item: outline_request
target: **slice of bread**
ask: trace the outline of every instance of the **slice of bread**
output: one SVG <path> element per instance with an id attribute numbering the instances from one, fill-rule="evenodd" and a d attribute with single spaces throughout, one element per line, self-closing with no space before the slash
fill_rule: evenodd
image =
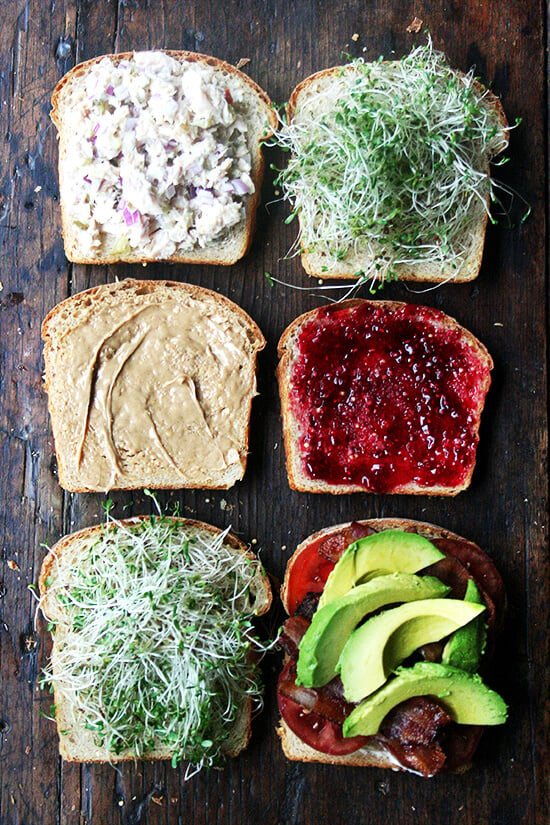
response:
<path id="1" fill-rule="evenodd" d="M 130 279 L 90 289 L 66 299 L 48 314 L 43 324 L 45 380 L 62 488 L 75 492 L 141 488 L 228 488 L 243 477 L 247 460 L 251 406 L 256 390 L 256 356 L 266 343 L 260 329 L 242 309 L 227 298 L 205 288 L 167 281 L 140 281 Z"/>
<path id="2" fill-rule="evenodd" d="M 497 606 L 498 614 L 493 618 L 495 628 L 500 627 L 505 609 L 506 599 L 503 582 L 489 557 L 476 545 L 437 525 L 403 518 L 378 518 L 330 526 L 310 535 L 300 543 L 287 563 L 284 580 L 280 595 L 285 610 L 289 613 L 289 583 L 293 574 L 300 576 L 300 571 L 307 566 L 310 549 L 357 524 L 371 528 L 375 533 L 387 530 L 398 530 L 417 533 L 430 540 L 442 540 L 451 544 L 458 543 L 465 548 L 465 555 L 460 559 L 468 569 L 467 555 L 471 556 L 473 563 L 471 573 L 485 587 L 489 581 L 488 591 L 493 602 Z M 359 750 L 346 755 L 334 755 L 319 751 L 304 742 L 281 717 L 277 730 L 286 758 L 295 761 L 312 762 L 359 767 L 377 767 L 403 771 L 416 772 L 408 765 L 403 765 L 382 736 L 370 738 Z M 454 757 L 459 755 L 461 745 L 463 751 L 452 771 L 461 773 L 468 769 L 480 734 L 479 729 L 467 729 Z"/>
<path id="3" fill-rule="evenodd" d="M 364 492 L 436 495 L 454 495 L 468 487 L 474 470 L 480 418 L 489 386 L 493 362 L 487 350 L 475 336 L 441 311 L 399 302 L 352 299 L 310 311 L 297 318 L 280 336 L 278 376 L 289 484 L 294 489 L 307 492 L 334 494 Z"/>
<path id="4" fill-rule="evenodd" d="M 42 612 L 55 627 L 51 660 L 51 670 L 56 718 L 60 739 L 60 753 L 67 761 L 90 762 L 118 762 L 137 758 L 136 752 L 128 748 L 115 752 L 100 743 L 90 726 L 86 710 L 86 698 L 82 702 L 67 677 L 67 661 L 78 661 L 78 652 L 83 642 L 73 624 L 67 594 L 81 582 L 83 589 L 78 592 L 84 603 L 95 604 L 96 594 L 90 584 L 90 548 L 95 547 L 95 552 L 103 552 L 102 539 L 115 531 L 128 535 L 151 520 L 147 517 L 136 517 L 104 525 L 93 526 L 64 537 L 50 551 L 42 565 L 39 582 Z M 244 556 L 250 561 L 246 566 L 247 576 L 250 580 L 242 608 L 247 614 L 261 615 L 269 609 L 272 596 L 268 579 L 260 563 L 239 539 L 228 533 L 223 536 L 222 549 L 228 558 Z M 243 694 L 223 746 L 223 754 L 228 757 L 236 756 L 248 743 L 251 731 L 252 696 Z M 197 521 L 163 516 L 160 523 L 174 524 L 190 542 L 201 542 L 206 548 L 216 538 L 220 541 L 221 531 L 213 526 Z M 171 759 L 175 753 L 174 746 L 163 741 L 161 736 L 152 748 L 140 749 L 139 758 L 150 759 Z M 120 588 L 121 610 L 125 599 L 130 598 L 133 586 L 138 587 L 140 575 L 130 566 L 126 572 L 124 586 Z M 181 627 L 192 620 L 177 610 L 178 605 L 174 605 L 174 617 L 178 618 Z M 140 617 L 144 639 L 148 632 L 147 609 Z M 118 597 L 115 590 L 106 604 L 115 617 L 114 607 Z M 185 575 L 185 566 L 176 560 L 174 575 Z M 89 656 L 93 658 L 95 654 L 86 641 Z M 105 674 L 97 672 L 98 680 Z M 147 655 L 146 649 L 140 656 Z"/>
<path id="5" fill-rule="evenodd" d="M 59 132 L 59 168 L 63 234 L 67 257 L 73 262 L 99 264 L 122 261 L 143 263 L 158 260 L 229 265 L 241 258 L 250 248 L 264 167 L 261 143 L 276 127 L 277 117 L 268 96 L 249 77 L 226 62 L 210 56 L 183 51 L 108 54 L 77 65 L 62 78 L 53 92 L 51 117 Z"/>
<path id="6" fill-rule="evenodd" d="M 458 282 L 470 281 L 477 276 L 481 265 L 490 198 L 489 189 L 486 196 L 472 198 L 464 223 L 464 231 L 460 240 L 462 248 L 460 257 L 443 257 L 439 260 L 426 260 L 420 253 L 410 257 L 405 250 L 387 273 L 385 268 L 390 248 L 369 237 L 368 232 L 360 234 L 347 252 L 336 255 L 330 253 L 321 229 L 316 228 L 328 217 L 303 208 L 302 203 L 296 203 L 300 228 L 301 263 L 309 274 L 317 278 L 352 279 L 364 274 L 374 281 L 388 277 L 414 281 L 427 281 L 437 283 L 449 281 Z M 324 118 L 335 110 L 349 85 L 349 80 L 355 82 L 356 63 L 345 66 L 337 66 L 316 73 L 302 81 L 294 90 L 288 103 L 287 112 L 289 122 L 304 127 L 319 120 L 322 124 Z M 479 171 L 488 177 L 490 157 L 504 150 L 508 143 L 507 121 L 500 100 L 477 82 L 459 72 L 453 72 L 454 76 L 464 79 L 465 86 L 472 86 L 489 122 L 493 123 L 497 139 L 491 137 L 491 147 L 481 161 Z M 392 74 L 398 61 L 385 61 L 366 65 L 372 66 L 377 73 Z M 342 212 L 344 207 L 338 201 L 338 193 L 335 187 L 331 210 Z M 391 169 L 397 168 L 407 155 L 396 157 Z M 429 168 L 419 172 L 427 178 L 431 177 Z M 366 154 L 361 161 L 368 169 L 369 158 Z M 374 175 L 380 187 L 384 189 L 384 180 Z M 413 103 L 410 110 L 411 120 L 416 117 Z M 384 204 L 378 218 L 385 221 Z M 394 129 L 390 122 L 387 127 L 390 134 Z M 356 184 L 361 189 L 361 177 Z M 452 127 L 458 134 L 461 129 Z M 388 217 L 391 226 L 393 217 Z M 418 163 L 413 157 L 412 164 Z"/>

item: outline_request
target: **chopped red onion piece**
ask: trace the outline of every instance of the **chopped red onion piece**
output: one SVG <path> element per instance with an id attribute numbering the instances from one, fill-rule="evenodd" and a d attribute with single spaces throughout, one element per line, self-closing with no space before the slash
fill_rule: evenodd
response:
<path id="1" fill-rule="evenodd" d="M 235 194 L 241 195 L 248 194 L 250 190 L 247 184 L 243 180 L 239 179 L 236 179 L 231 181 L 232 188 Z"/>
<path id="2" fill-rule="evenodd" d="M 133 212 L 126 207 L 123 210 L 123 215 L 127 226 L 131 226 L 137 223 L 141 216 L 140 212 L 136 208 Z"/>

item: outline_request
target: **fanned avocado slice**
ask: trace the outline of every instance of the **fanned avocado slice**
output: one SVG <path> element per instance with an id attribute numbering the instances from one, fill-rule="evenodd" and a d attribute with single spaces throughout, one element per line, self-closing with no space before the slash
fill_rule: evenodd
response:
<path id="1" fill-rule="evenodd" d="M 348 701 L 359 702 L 382 686 L 393 671 L 419 647 L 446 637 L 484 612 L 484 606 L 454 599 L 430 598 L 391 608 L 369 619 L 351 635 L 342 652 L 336 668 L 340 673 L 344 687 L 344 695 Z"/>
<path id="2" fill-rule="evenodd" d="M 394 572 L 415 573 L 445 557 L 429 540 L 415 533 L 410 533 L 398 530 L 387 530 L 367 536 L 350 544 L 329 575 L 319 602 L 319 607 L 323 607 L 333 600 L 345 594 L 358 583 L 363 583 L 377 576 Z"/>
<path id="3" fill-rule="evenodd" d="M 297 666 L 297 683 L 310 687 L 319 687 L 330 681 L 336 674 L 336 666 L 341 653 L 352 632 L 366 615 L 386 605 L 441 597 L 449 593 L 449 588 L 434 577 L 421 577 L 407 573 L 394 573 L 387 575 L 379 576 L 365 584 L 357 586 L 343 596 L 332 601 L 324 607 L 318 609 L 300 644 Z"/>
<path id="4" fill-rule="evenodd" d="M 454 722 L 470 725 L 502 725 L 507 719 L 507 705 L 499 694 L 487 687 L 478 674 L 470 674 L 460 669 L 437 663 L 420 662 L 411 668 L 400 668 L 392 679 L 353 710 L 343 723 L 343 732 L 346 737 L 361 735 L 369 736 L 377 733 L 386 715 L 401 702 L 416 696 L 432 696 L 447 710 Z"/>
<path id="5" fill-rule="evenodd" d="M 472 673 L 478 670 L 481 658 L 485 648 L 487 633 L 486 625 L 482 617 L 478 617 L 463 627 L 457 630 L 451 637 L 444 648 L 442 656 L 442 663 L 457 667 Z M 477 604 L 484 604 L 482 596 L 474 580 L 469 579 L 464 598 L 466 602 Z"/>

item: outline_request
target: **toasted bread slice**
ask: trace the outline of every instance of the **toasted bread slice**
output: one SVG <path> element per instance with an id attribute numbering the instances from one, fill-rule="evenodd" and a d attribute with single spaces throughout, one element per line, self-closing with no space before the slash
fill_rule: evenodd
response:
<path id="1" fill-rule="evenodd" d="M 480 418 L 490 383 L 491 357 L 482 343 L 452 318 L 437 310 L 391 301 L 369 301 L 353 299 L 303 313 L 284 331 L 279 343 L 278 376 L 289 484 L 294 489 L 307 492 L 335 494 L 365 492 L 437 495 L 455 495 L 469 486 L 474 468 Z"/>
<path id="2" fill-rule="evenodd" d="M 477 276 L 481 265 L 490 198 L 490 189 L 488 185 L 484 195 L 473 197 L 464 220 L 464 229 L 459 240 L 460 254 L 441 256 L 436 260 L 425 259 L 421 252 L 410 257 L 404 246 L 399 259 L 386 272 L 386 262 L 390 247 L 369 237 L 368 231 L 361 232 L 345 253 L 334 254 L 330 252 L 322 228 L 328 216 L 304 208 L 305 191 L 310 191 L 303 185 L 296 203 L 300 228 L 301 261 L 306 271 L 316 278 L 350 279 L 365 274 L 374 281 L 388 277 L 414 281 L 444 282 L 448 281 L 459 282 L 470 281 Z M 300 83 L 293 91 L 287 109 L 289 123 L 305 127 L 318 121 L 323 124 L 326 116 L 335 110 L 349 86 L 357 82 L 355 63 L 345 66 L 337 66 L 315 73 Z M 489 179 L 489 161 L 492 155 L 501 152 L 508 144 L 507 122 L 500 100 L 476 81 L 459 72 L 452 73 L 463 80 L 466 88 L 471 86 L 489 122 L 494 124 L 495 135 L 490 138 L 490 146 L 479 162 L 479 173 Z M 371 64 L 375 72 L 390 75 L 398 61 L 385 61 Z M 335 187 L 331 209 L 336 213 L 343 211 L 344 207 L 338 203 L 337 187 Z M 394 216 L 387 217 L 382 204 L 379 217 L 381 221 L 388 219 L 390 226 Z M 415 101 L 410 107 L 410 118 L 416 118 Z M 400 160 L 397 155 L 391 169 L 398 168 Z M 374 175 L 380 187 L 384 188 L 384 180 Z M 368 168 L 370 160 L 366 155 L 361 161 Z M 430 178 L 429 168 L 418 172 Z M 394 128 L 390 122 L 387 127 L 390 134 Z M 330 171 L 323 162 L 323 168 L 327 175 Z M 417 243 L 426 243 L 425 239 L 417 239 Z M 361 178 L 356 185 L 361 188 Z M 413 157 L 413 165 L 419 162 Z"/>
<path id="3" fill-rule="evenodd" d="M 381 740 L 375 739 L 360 749 L 350 754 L 342 755 L 324 753 L 315 749 L 304 742 L 291 730 L 285 721 L 281 719 L 277 728 L 277 733 L 280 737 L 282 749 L 285 756 L 292 761 L 338 765 L 354 767 L 369 767 L 386 768 L 396 770 L 406 770 L 397 758 Z"/>
<path id="4" fill-rule="evenodd" d="M 157 260 L 228 265 L 243 257 L 251 243 L 264 166 L 260 143 L 275 127 L 277 119 L 269 97 L 250 78 L 226 62 L 209 56 L 183 51 L 121 53 L 94 58 L 74 67 L 57 85 L 52 98 L 52 119 L 59 132 L 59 167 L 63 233 L 67 258 L 78 263 L 103 264 L 121 261 L 144 263 Z"/>
<path id="5" fill-rule="evenodd" d="M 39 582 L 42 611 L 55 626 L 51 659 L 51 673 L 54 692 L 55 713 L 60 739 L 60 752 L 65 760 L 83 762 L 116 762 L 134 759 L 171 759 L 177 752 L 173 744 L 163 741 L 162 736 L 156 737 L 153 746 L 144 747 L 142 742 L 137 750 L 125 747 L 115 752 L 102 743 L 90 722 L 90 712 L 85 690 L 84 697 L 74 690 L 67 672 L 73 672 L 82 641 L 67 605 L 71 603 L 64 597 L 75 584 L 89 583 L 90 547 L 103 552 L 102 539 L 114 530 L 128 535 L 151 520 L 146 517 L 136 517 L 105 525 L 97 525 L 64 537 L 51 549 L 42 566 Z M 261 615 L 269 609 L 272 596 L 268 579 L 260 563 L 241 541 L 231 534 L 222 535 L 220 530 L 203 522 L 163 516 L 159 524 L 175 524 L 182 532 L 182 536 L 192 544 L 198 541 L 208 548 L 217 538 L 228 558 L 244 556 L 249 560 L 247 564 L 248 595 L 242 599 L 242 609 L 248 614 Z M 243 694 L 226 731 L 222 749 L 225 756 L 234 757 L 248 744 L 251 728 L 252 696 Z M 138 586 L 140 575 L 135 569 L 127 569 L 124 587 L 120 591 L 120 599 L 131 598 L 133 585 Z M 116 620 L 116 590 L 105 603 Z M 183 626 L 190 619 L 183 615 L 181 605 L 174 605 L 174 614 Z M 191 575 L 184 564 L 176 560 L 174 575 Z M 147 610 L 141 617 L 143 636 L 148 637 Z M 95 651 L 87 638 L 87 654 L 96 662 Z M 91 605 L 96 597 L 93 587 L 85 591 Z M 167 667 L 174 667 L 170 652 Z M 100 668 L 97 673 L 98 681 L 104 676 Z M 180 541 L 179 552 L 185 551 L 185 545 Z M 160 656 L 162 647 L 155 649 Z M 160 687 L 152 683 L 151 689 Z M 106 693 L 107 704 L 111 697 Z"/>
<path id="6" fill-rule="evenodd" d="M 247 460 L 251 404 L 256 391 L 256 355 L 266 344 L 260 329 L 241 308 L 223 296 L 200 287 L 168 281 L 127 280 L 90 289 L 65 300 L 50 312 L 43 323 L 45 378 L 59 469 L 59 483 L 68 490 L 77 492 L 140 488 L 228 488 L 243 477 Z"/>
<path id="7" fill-rule="evenodd" d="M 310 535 L 300 543 L 287 563 L 284 580 L 280 594 L 283 605 L 288 614 L 293 610 L 290 582 L 293 575 L 300 577 L 305 570 L 311 569 L 308 559 L 312 550 L 322 542 L 359 526 L 370 528 L 374 532 L 393 530 L 417 533 L 430 540 L 440 540 L 450 548 L 449 555 L 455 555 L 483 589 L 486 598 L 493 607 L 491 614 L 492 631 L 497 634 L 501 627 L 506 608 L 506 595 L 503 582 L 491 559 L 477 545 L 446 529 L 433 524 L 400 518 L 378 518 L 330 526 Z M 292 761 L 314 762 L 355 767 L 377 767 L 416 773 L 413 763 L 401 762 L 399 752 L 382 736 L 370 737 L 361 748 L 349 754 L 339 755 L 319 751 L 302 740 L 281 717 L 277 730 L 285 756 Z M 465 728 L 462 737 L 458 738 L 452 765 L 453 772 L 461 773 L 469 769 L 481 732 L 478 728 Z"/>

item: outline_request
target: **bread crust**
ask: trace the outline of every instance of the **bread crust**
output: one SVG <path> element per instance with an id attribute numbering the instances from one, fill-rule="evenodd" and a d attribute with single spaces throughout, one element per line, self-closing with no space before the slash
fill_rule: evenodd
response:
<path id="1" fill-rule="evenodd" d="M 154 303 L 160 304 L 164 298 L 181 296 L 211 303 L 233 317 L 247 332 L 249 351 L 243 354 L 243 360 L 250 359 L 254 370 L 257 355 L 265 346 L 266 340 L 258 326 L 242 308 L 225 296 L 203 287 L 172 281 L 137 280 L 129 278 L 123 281 L 97 286 L 69 297 L 54 307 L 46 316 L 42 325 L 42 336 L 44 343 L 45 376 L 44 383 L 48 398 L 48 406 L 52 422 L 58 466 L 59 483 L 65 489 L 75 492 L 98 492 L 99 488 L 85 485 L 69 471 L 69 457 L 65 454 L 63 440 L 64 416 L 58 402 L 60 391 L 66 391 L 63 379 L 56 375 L 56 354 L 69 317 L 74 323 L 94 312 L 100 312 L 102 303 L 115 302 L 121 296 L 122 300 L 138 302 L 142 296 L 150 296 Z M 256 384 L 251 388 L 247 418 L 242 440 L 243 449 L 239 452 L 239 463 L 231 466 L 230 471 L 211 481 L 206 480 L 200 488 L 209 489 L 227 489 L 243 477 L 246 467 L 250 430 L 250 410 Z M 165 477 L 156 479 L 155 483 L 142 478 L 121 480 L 113 489 L 139 489 L 145 486 L 153 486 L 158 489 L 178 489 L 197 486 L 166 470 Z"/>
<path id="2" fill-rule="evenodd" d="M 450 281 L 456 283 L 467 282 L 476 278 L 481 267 L 486 229 L 490 204 L 490 198 L 488 194 L 485 204 L 477 204 L 475 231 L 471 232 L 468 255 L 459 272 L 454 269 L 451 261 L 444 264 L 438 263 L 402 264 L 396 267 L 400 280 L 440 283 Z M 330 257 L 330 273 L 326 270 L 327 258 L 322 254 L 301 249 L 301 261 L 304 268 L 309 275 L 318 279 L 352 279 L 357 277 L 357 272 L 368 267 L 372 261 L 364 254 L 348 256 L 341 261 L 336 262 Z M 289 99 L 286 109 L 288 122 L 292 120 L 305 100 L 317 89 L 332 78 L 351 70 L 351 65 L 340 65 L 321 70 L 307 77 L 296 86 Z M 479 96 L 483 95 L 489 110 L 494 114 L 502 130 L 504 149 L 509 140 L 509 129 L 505 113 L 499 98 L 475 79 L 473 86 Z M 466 77 L 463 72 L 455 70 L 455 74 L 461 77 Z M 490 167 L 487 161 L 484 171 L 489 175 Z M 383 60 L 383 64 L 393 62 Z M 301 226 L 301 215 L 299 221 Z"/>
<path id="3" fill-rule="evenodd" d="M 306 322 L 324 309 L 320 307 L 309 311 L 297 317 L 283 332 L 278 343 L 278 351 L 279 361 L 276 373 L 279 387 L 287 472 L 290 487 L 301 492 L 328 493 L 336 495 L 358 492 L 369 492 L 365 487 L 354 484 L 331 484 L 321 480 L 310 479 L 301 472 L 297 441 L 294 431 L 295 418 L 290 399 L 291 382 L 290 375 L 294 359 L 294 340 Z M 474 461 L 461 485 L 451 488 L 435 484 L 428 488 L 410 484 L 399 489 L 399 494 L 412 494 L 453 496 L 469 487 L 475 466 Z M 488 370 L 492 370 L 494 365 L 492 358 L 487 349 L 477 337 L 450 316 L 442 313 L 445 320 L 444 328 L 458 330 L 465 341 L 487 365 Z M 396 309 L 407 306 L 406 302 L 385 300 L 375 301 L 367 301 L 363 299 L 348 299 L 338 304 L 340 309 L 351 308 L 366 303 L 389 309 Z M 489 373 L 480 390 L 484 398 L 489 389 L 491 381 Z M 483 406 L 476 417 L 478 427 Z"/>
<path id="4" fill-rule="evenodd" d="M 289 760 L 361 767 L 378 767 L 415 773 L 408 767 L 404 767 L 386 746 L 382 740 L 374 739 L 357 751 L 343 756 L 335 756 L 318 751 L 303 742 L 288 726 L 281 718 L 277 730 L 285 754 Z M 299 563 L 301 557 L 313 543 L 337 534 L 354 523 L 374 528 L 378 533 L 384 530 L 401 530 L 407 532 L 414 532 L 428 539 L 446 539 L 466 541 L 463 537 L 437 525 L 406 518 L 389 517 L 385 518 L 362 519 L 331 526 L 318 531 L 304 539 L 297 547 L 287 563 L 284 580 L 281 588 L 280 597 L 286 612 L 289 612 L 288 597 L 288 587 L 293 567 Z M 468 539 L 467 543 L 481 552 L 480 548 Z M 458 772 L 462 772 L 470 768 L 469 764 L 460 768 Z"/>
<path id="5" fill-rule="evenodd" d="M 225 236 L 203 249 L 199 248 L 165 257 L 142 256 L 136 251 L 129 253 L 100 253 L 96 255 L 86 255 L 81 252 L 77 240 L 72 231 L 72 219 L 62 194 L 61 199 L 62 232 L 67 257 L 70 261 L 83 264 L 107 264 L 121 262 L 146 264 L 150 262 L 162 260 L 174 263 L 197 263 L 229 266 L 247 254 L 252 243 L 265 165 L 260 143 L 271 136 L 277 125 L 278 119 L 272 102 L 264 90 L 247 75 L 225 61 L 209 55 L 182 50 L 155 50 L 163 53 L 182 63 L 193 63 L 207 65 L 238 80 L 257 100 L 258 107 L 265 116 L 267 127 L 265 134 L 258 137 L 255 146 L 251 146 L 252 166 L 251 176 L 256 189 L 245 204 L 245 220 L 230 231 L 230 237 L 234 243 L 236 233 L 240 243 L 228 254 L 223 252 L 228 240 Z M 135 51 L 101 55 L 76 65 L 58 82 L 52 95 L 51 118 L 59 133 L 59 167 L 60 189 L 63 194 L 64 162 L 68 152 L 64 121 L 64 96 L 71 85 L 85 76 L 90 67 L 107 58 L 116 64 L 123 60 L 132 60 Z"/>
<path id="6" fill-rule="evenodd" d="M 96 746 L 90 733 L 79 725 L 78 715 L 70 704 L 62 697 L 54 679 L 53 685 L 60 754 L 66 761 L 79 762 L 110 762 L 135 761 L 135 756 L 130 750 L 118 754 L 109 753 L 105 748 Z M 39 590 L 42 608 L 54 617 L 56 613 L 56 605 L 48 602 L 48 580 L 55 577 L 56 564 L 61 557 L 73 553 L 78 556 L 79 547 L 84 548 L 102 532 L 104 525 L 95 525 L 62 537 L 50 550 L 42 564 L 39 579 Z M 223 542 L 258 564 L 255 586 L 254 614 L 260 616 L 267 612 L 272 604 L 272 592 L 268 577 L 255 555 L 244 542 L 232 533 L 228 533 Z M 252 698 L 247 695 L 228 739 L 224 744 L 224 754 L 229 758 L 234 757 L 247 746 L 251 735 Z M 190 529 L 209 533 L 216 537 L 223 530 L 199 520 L 165 516 L 167 520 L 184 525 Z M 172 758 L 173 752 L 167 745 L 141 757 L 144 761 Z M 150 517 L 136 516 L 115 522 L 128 527 L 139 524 Z M 60 642 L 54 634 L 53 647 Z"/>

